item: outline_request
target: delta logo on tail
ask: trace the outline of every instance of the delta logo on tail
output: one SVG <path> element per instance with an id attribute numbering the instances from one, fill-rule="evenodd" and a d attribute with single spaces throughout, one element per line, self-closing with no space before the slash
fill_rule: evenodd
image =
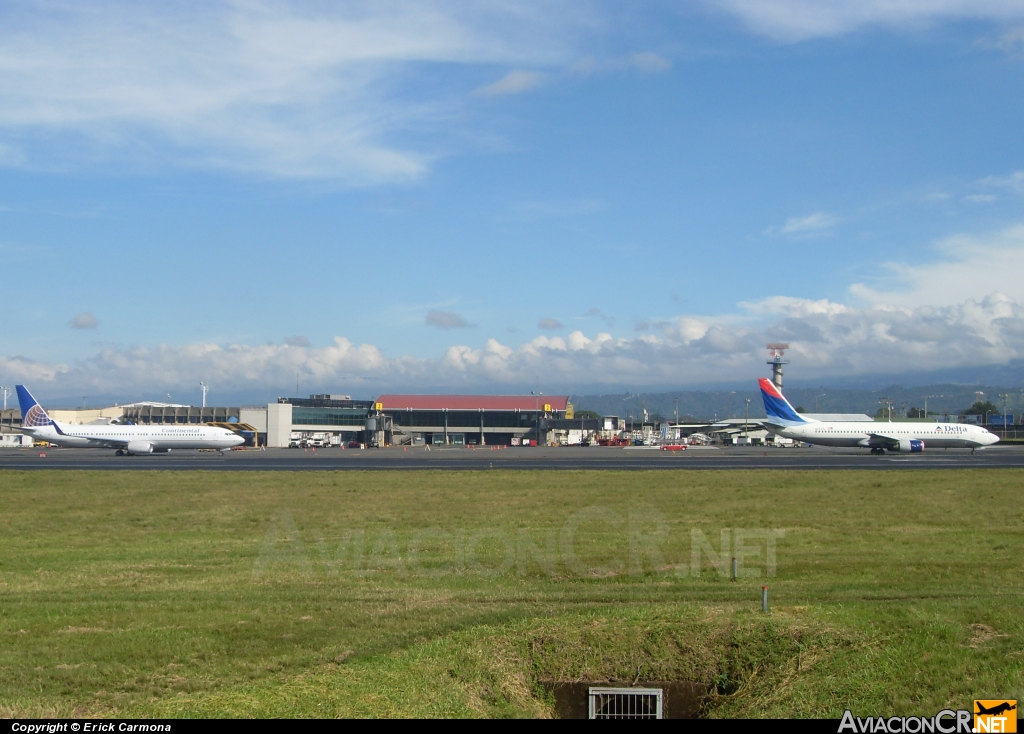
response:
<path id="1" fill-rule="evenodd" d="M 772 381 L 766 378 L 759 378 L 759 384 L 766 412 L 769 422 L 784 426 L 789 426 L 809 423 L 810 421 L 797 413 Z"/>

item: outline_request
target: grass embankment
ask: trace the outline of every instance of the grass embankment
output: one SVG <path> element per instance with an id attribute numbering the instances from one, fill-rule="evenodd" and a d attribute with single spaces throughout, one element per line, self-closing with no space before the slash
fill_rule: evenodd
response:
<path id="1" fill-rule="evenodd" d="M 848 706 L 860 713 L 927 714 L 968 705 L 974 696 L 1024 698 L 1024 618 L 1021 614 L 1022 471 L 940 472 L 483 472 L 242 474 L 41 472 L 0 474 L 0 639 L 0 715 L 446 715 L 537 716 L 552 711 L 538 680 L 699 680 L 714 689 L 707 715 L 838 715 Z M 740 569 L 752 574 L 732 582 L 711 565 L 717 552 L 726 567 L 737 546 L 750 552 Z M 772 613 L 759 613 L 761 584 L 771 586 Z M 770 536 L 774 543 L 778 575 L 766 579 Z"/>

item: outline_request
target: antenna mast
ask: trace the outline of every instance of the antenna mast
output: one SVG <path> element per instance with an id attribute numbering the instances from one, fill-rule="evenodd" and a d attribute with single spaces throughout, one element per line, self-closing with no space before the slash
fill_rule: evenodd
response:
<path id="1" fill-rule="evenodd" d="M 781 392 L 783 384 L 783 373 L 782 366 L 790 363 L 783 359 L 784 352 L 791 346 L 787 343 L 768 343 L 766 346 L 772 359 L 766 363 L 772 367 L 772 381 Z"/>

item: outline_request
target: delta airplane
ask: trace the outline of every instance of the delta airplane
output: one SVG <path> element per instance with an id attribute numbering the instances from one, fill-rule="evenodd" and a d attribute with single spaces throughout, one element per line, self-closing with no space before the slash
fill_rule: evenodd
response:
<path id="1" fill-rule="evenodd" d="M 244 438 L 226 428 L 203 426 L 104 425 L 75 425 L 62 423 L 52 420 L 24 386 L 18 384 L 16 388 L 22 415 L 21 431 L 36 439 L 61 446 L 93 448 L 114 448 L 117 456 L 168 452 L 174 449 L 195 449 L 208 448 L 222 451 L 244 443 Z"/>
<path id="2" fill-rule="evenodd" d="M 857 447 L 870 448 L 872 454 L 883 454 L 887 451 L 898 452 L 922 452 L 927 444 L 929 448 L 969 448 L 973 450 L 994 444 L 1000 439 L 982 426 L 927 422 L 824 422 L 805 417 L 797 413 L 771 380 L 760 377 L 759 383 L 767 416 L 766 424 L 779 435 L 802 442 L 838 447 Z"/>

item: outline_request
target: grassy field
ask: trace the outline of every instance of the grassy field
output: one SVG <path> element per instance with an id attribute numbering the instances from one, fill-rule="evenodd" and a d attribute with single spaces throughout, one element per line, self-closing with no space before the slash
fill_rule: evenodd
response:
<path id="1" fill-rule="evenodd" d="M 694 680 L 711 687 L 706 716 L 812 716 L 922 714 L 969 706 L 972 698 L 1024 698 L 1023 471 L 909 472 L 579 472 L 265 473 L 37 472 L 0 474 L 0 716 L 547 716 L 553 708 L 539 681 L 606 680 Z M 761 585 L 770 586 L 771 612 L 760 613 Z M 739 554 L 741 579 L 730 580 L 729 558 Z"/>

